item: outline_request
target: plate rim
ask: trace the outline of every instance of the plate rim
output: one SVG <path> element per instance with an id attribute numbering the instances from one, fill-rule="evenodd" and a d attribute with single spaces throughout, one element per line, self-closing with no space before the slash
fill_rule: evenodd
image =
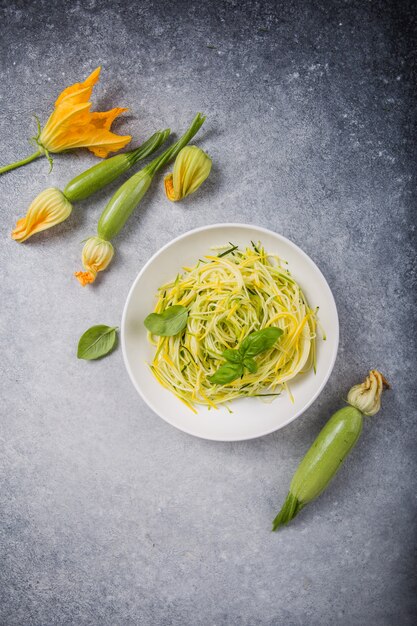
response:
<path id="1" fill-rule="evenodd" d="M 130 288 L 124 304 L 120 330 L 121 345 L 124 364 L 132 384 L 146 405 L 159 417 L 178 430 L 187 434 L 204 440 L 221 442 L 246 441 L 263 437 L 282 429 L 299 417 L 309 408 L 322 392 L 328 381 L 334 368 L 338 352 L 340 336 L 340 330 L 339 317 L 336 302 L 332 291 L 324 275 L 320 269 L 307 253 L 302 250 L 299 246 L 283 235 L 272 230 L 254 224 L 235 222 L 219 222 L 199 227 L 187 231 L 170 240 L 156 251 L 143 266 L 136 276 Z M 188 236 L 204 231 L 217 229 L 222 227 L 228 228 L 239 227 L 247 230 L 254 229 L 282 240 L 310 263 L 322 278 L 326 287 L 335 311 L 335 339 L 328 367 L 322 382 L 315 393 L 307 403 L 285 422 L 277 427 L 272 428 L 254 436 L 241 436 L 230 438 L 206 436 L 194 432 L 190 429 L 181 427 L 159 412 L 150 400 L 144 396 L 141 389 L 137 384 L 128 360 L 126 342 L 126 321 L 128 308 L 137 283 L 155 259 L 167 249 Z"/>

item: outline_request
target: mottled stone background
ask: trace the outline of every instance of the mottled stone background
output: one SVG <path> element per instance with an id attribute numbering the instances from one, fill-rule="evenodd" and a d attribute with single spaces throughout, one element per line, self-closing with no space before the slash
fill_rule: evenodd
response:
<path id="1" fill-rule="evenodd" d="M 132 132 L 137 143 L 161 126 L 180 132 L 199 109 L 208 115 L 199 143 L 213 156 L 213 174 L 197 195 L 178 205 L 166 203 L 160 178 L 116 242 L 117 256 L 111 270 L 92 288 L 82 289 L 71 274 L 80 267 L 81 240 L 92 233 L 109 191 L 76 207 L 69 221 L 21 246 L 10 240 L 10 229 L 35 195 L 46 186 L 63 184 L 96 160 L 86 152 L 57 156 L 52 174 L 43 160 L 1 177 L 1 468 L 0 623 L 8 626 L 91 625 L 260 626 L 413 624 L 416 616 L 416 407 L 414 299 L 415 279 L 415 139 L 411 135 L 414 108 L 416 11 L 414 2 L 358 1 L 188 2 L 97 0 L 65 2 L 0 0 L 1 67 L 0 106 L 1 164 L 29 154 L 27 140 L 35 131 L 32 113 L 45 121 L 58 92 L 102 64 L 102 79 L 93 96 L 98 108 L 127 105 L 132 111 L 115 125 L 121 133 Z M 318 263 L 333 289 L 340 314 L 341 342 L 335 369 L 323 394 L 301 418 L 276 434 L 252 442 L 222 444 L 198 440 L 176 431 L 153 414 L 137 395 L 125 372 L 120 349 L 110 358 L 94 363 L 76 361 L 75 352 L 79 334 L 94 323 L 118 324 L 129 287 L 143 263 L 164 243 L 193 227 L 223 221 L 243 221 L 271 228 L 295 241 Z M 363 436 L 344 468 L 327 492 L 282 533 L 272 534 L 269 528 L 301 455 L 348 390 L 372 366 L 382 369 L 394 387 L 384 398 L 384 410 L 365 425 Z"/>

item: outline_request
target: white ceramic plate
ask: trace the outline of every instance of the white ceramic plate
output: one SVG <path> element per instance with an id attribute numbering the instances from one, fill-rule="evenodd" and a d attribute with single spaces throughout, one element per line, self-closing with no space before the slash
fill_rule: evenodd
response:
<path id="1" fill-rule="evenodd" d="M 138 275 L 131 288 L 124 308 L 121 329 L 121 341 L 125 365 L 132 381 L 138 392 L 153 411 L 170 424 L 187 433 L 210 440 L 229 441 L 245 440 L 266 435 L 283 427 L 302 414 L 317 397 L 325 385 L 333 368 L 338 348 L 339 332 L 338 314 L 332 293 L 324 277 L 316 265 L 301 249 L 284 237 L 266 229 L 247 224 L 217 224 L 190 231 L 178 237 L 159 250 L 146 264 Z M 260 241 L 268 252 L 275 253 L 287 261 L 292 275 L 302 288 L 310 305 L 314 307 L 319 306 L 320 321 L 327 334 L 326 342 L 319 338 L 317 348 L 317 371 L 298 376 L 291 383 L 294 402 L 284 393 L 271 403 L 265 403 L 256 398 L 243 398 L 231 402 L 232 415 L 223 406 L 216 411 L 199 405 L 197 416 L 170 392 L 161 386 L 152 375 L 147 364 L 152 360 L 154 350 L 147 340 L 147 333 L 142 321 L 155 307 L 157 288 L 172 279 L 184 266 L 193 266 L 199 258 L 210 252 L 210 247 L 226 244 L 230 241 L 241 246 L 250 245 L 250 241 Z"/>

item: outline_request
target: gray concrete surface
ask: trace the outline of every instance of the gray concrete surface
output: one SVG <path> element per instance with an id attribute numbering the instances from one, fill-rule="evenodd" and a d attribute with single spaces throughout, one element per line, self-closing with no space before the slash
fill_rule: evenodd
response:
<path id="1" fill-rule="evenodd" d="M 122 133 L 131 132 L 138 143 L 156 128 L 183 129 L 197 110 L 206 112 L 208 120 L 198 142 L 213 156 L 213 174 L 197 196 L 175 206 L 165 201 L 160 178 L 117 242 L 117 257 L 111 269 L 93 288 L 82 289 L 71 274 L 79 267 L 80 241 L 92 233 L 109 191 L 77 207 L 67 222 L 21 246 L 13 242 L 8 234 L 37 192 L 50 185 L 60 186 L 96 160 L 86 152 L 57 156 L 52 174 L 43 160 L 1 178 L 1 490 L 0 623 L 7 626 L 94 625 L 256 626 L 413 624 L 416 616 L 415 481 L 416 406 L 414 301 L 415 287 L 415 153 L 411 130 L 415 100 L 411 95 L 416 66 L 411 47 L 417 14 L 412 3 L 346 1 L 216 2 L 210 3 L 147 1 L 24 2 L 0 1 L 1 71 L 0 105 L 1 163 L 28 155 L 27 138 L 34 133 L 33 112 L 45 122 L 57 93 L 102 63 L 103 73 L 93 101 L 102 108 L 126 104 L 132 112 L 115 126 Z M 120 351 L 96 364 L 77 361 L 75 351 L 79 334 L 94 323 L 118 324 L 129 287 L 142 265 L 161 245 L 190 228 L 220 221 L 243 221 L 271 228 L 295 241 L 318 263 L 335 293 L 341 321 L 341 344 L 336 366 L 326 389 L 305 415 L 279 433 L 255 441 L 225 445 L 193 439 L 165 424 L 143 404 L 126 375 Z M 371 367 L 379 367 L 393 384 L 380 414 L 366 423 L 363 436 L 347 464 L 327 492 L 282 533 L 272 534 L 269 528 L 301 455 L 348 390 Z"/>

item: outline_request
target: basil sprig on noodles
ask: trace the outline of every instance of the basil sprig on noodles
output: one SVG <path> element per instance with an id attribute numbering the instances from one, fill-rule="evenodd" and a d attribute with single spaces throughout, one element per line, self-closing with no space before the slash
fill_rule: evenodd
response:
<path id="1" fill-rule="evenodd" d="M 244 340 L 238 350 L 234 350 L 228 349 L 223 352 L 223 356 L 228 362 L 221 365 L 214 375 L 210 377 L 210 382 L 215 384 L 222 385 L 229 383 L 242 376 L 246 367 L 252 373 L 256 373 L 258 368 L 256 363 L 253 357 L 273 347 L 277 340 L 283 333 L 282 329 L 274 327 L 268 327 L 250 334 Z"/>
<path id="2" fill-rule="evenodd" d="M 239 397 L 278 395 L 298 373 L 307 371 L 315 365 L 316 313 L 309 305 L 300 287 L 290 274 L 285 263 L 278 256 L 267 254 L 261 244 L 257 243 L 244 249 L 228 244 L 201 258 L 194 267 L 185 267 L 183 273 L 160 288 L 154 312 L 161 315 L 171 307 L 181 306 L 187 310 L 186 326 L 175 334 L 159 336 L 150 329 L 149 340 L 157 348 L 150 367 L 157 380 L 193 410 L 195 404 L 202 404 L 213 408 Z M 220 380 L 215 375 L 221 367 L 225 376 Z M 265 341 L 271 335 L 271 345 Z"/>

